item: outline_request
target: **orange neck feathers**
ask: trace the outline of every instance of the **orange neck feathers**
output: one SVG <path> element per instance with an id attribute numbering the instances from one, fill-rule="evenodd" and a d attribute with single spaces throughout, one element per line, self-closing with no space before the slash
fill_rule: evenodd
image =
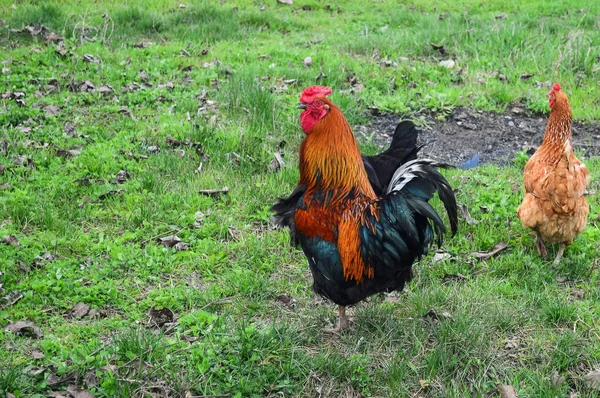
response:
<path id="1" fill-rule="evenodd" d="M 569 101 L 565 93 L 561 91 L 555 93 L 556 97 L 550 113 L 547 126 L 541 148 L 546 148 L 548 154 L 554 154 L 559 159 L 564 151 L 567 142 L 572 152 L 572 114 Z"/>
<path id="2" fill-rule="evenodd" d="M 342 199 L 353 190 L 373 200 L 376 196 L 368 179 L 357 142 L 347 121 L 340 110 L 327 99 L 322 99 L 330 108 L 330 112 L 317 123 L 301 144 L 299 161 L 300 169 L 300 183 L 307 185 L 307 193 L 317 190 L 331 192 L 330 202 L 335 202 Z"/>

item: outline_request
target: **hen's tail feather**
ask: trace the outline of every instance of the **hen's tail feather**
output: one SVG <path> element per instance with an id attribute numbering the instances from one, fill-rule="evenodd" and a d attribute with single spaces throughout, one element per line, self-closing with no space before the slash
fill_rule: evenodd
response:
<path id="1" fill-rule="evenodd" d="M 437 192 L 444 206 L 449 218 L 452 235 L 456 234 L 458 225 L 457 205 L 455 196 L 453 191 L 447 180 L 439 172 L 436 168 L 451 168 L 452 166 L 444 163 L 440 163 L 429 159 L 415 159 L 403 165 L 397 169 L 393 176 L 387 189 L 387 194 L 404 190 L 415 196 L 420 198 L 426 202 L 432 198 L 434 193 Z M 431 219 L 436 223 L 435 219 L 428 216 Z M 436 215 L 435 210 L 431 209 Z"/>

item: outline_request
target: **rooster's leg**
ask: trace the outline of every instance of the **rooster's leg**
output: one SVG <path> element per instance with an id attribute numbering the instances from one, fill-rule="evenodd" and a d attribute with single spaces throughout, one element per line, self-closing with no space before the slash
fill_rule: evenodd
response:
<path id="1" fill-rule="evenodd" d="M 345 312 L 345 306 L 339 306 L 338 311 L 339 309 L 339 319 L 338 330 L 341 331 L 345 329 L 349 326 L 349 322 Z"/>
<path id="2" fill-rule="evenodd" d="M 547 251 L 543 240 L 541 236 L 538 231 L 538 233 L 536 233 L 536 248 L 539 254 L 539 255 L 545 259 L 547 258 Z"/>
<path id="3" fill-rule="evenodd" d="M 555 259 L 554 264 L 557 265 L 559 264 L 562 258 L 565 248 L 566 245 L 564 243 L 560 243 L 559 248 L 559 250 Z"/>
<path id="4" fill-rule="evenodd" d="M 338 306 L 339 316 L 338 324 L 336 326 L 332 327 L 328 327 L 324 329 L 325 332 L 337 334 L 338 333 L 349 327 L 349 321 L 346 315 L 345 310 L 345 306 L 341 306 Z"/>

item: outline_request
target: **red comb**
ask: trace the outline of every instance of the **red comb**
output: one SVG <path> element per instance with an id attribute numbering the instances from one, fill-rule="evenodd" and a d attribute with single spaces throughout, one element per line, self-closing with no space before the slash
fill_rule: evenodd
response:
<path id="1" fill-rule="evenodd" d="M 300 103 L 308 103 L 312 102 L 315 98 L 320 97 L 325 97 L 332 93 L 332 89 L 328 87 L 322 86 L 310 86 L 304 90 L 300 96 Z"/>
<path id="2" fill-rule="evenodd" d="M 560 84 L 557 83 L 553 85 L 553 90 L 556 91 L 560 91 L 561 89 L 561 88 Z"/>

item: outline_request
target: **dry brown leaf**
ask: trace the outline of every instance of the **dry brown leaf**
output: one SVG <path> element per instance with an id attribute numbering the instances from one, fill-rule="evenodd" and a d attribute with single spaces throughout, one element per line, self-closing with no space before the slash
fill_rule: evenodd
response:
<path id="1" fill-rule="evenodd" d="M 470 214 L 468 208 L 465 204 L 459 204 L 458 207 L 460 213 L 463 218 L 464 218 L 468 225 L 475 225 L 479 223 L 479 221 L 473 218 Z"/>
<path id="2" fill-rule="evenodd" d="M 122 184 L 130 177 L 126 170 L 121 170 L 117 173 L 116 177 L 116 181 L 118 184 Z"/>
<path id="3" fill-rule="evenodd" d="M 179 242 L 173 247 L 178 251 L 184 251 L 189 249 L 190 244 L 186 242 Z"/>
<path id="4" fill-rule="evenodd" d="M 584 376 L 584 380 L 587 387 L 595 390 L 600 391 L 600 369 L 596 369 L 596 370 L 591 371 L 587 374 Z"/>
<path id="5" fill-rule="evenodd" d="M 69 122 L 66 122 L 64 126 L 64 131 L 66 135 L 72 138 L 75 138 L 77 135 L 75 126 Z"/>
<path id="6" fill-rule="evenodd" d="M 60 108 L 57 106 L 53 104 L 52 104 L 44 107 L 43 110 L 50 115 L 54 116 L 58 114 L 60 112 Z"/>
<path id="7" fill-rule="evenodd" d="M 312 65 L 313 63 L 312 57 L 308 56 L 309 57 L 304 58 L 303 63 L 304 67 L 308 68 L 308 67 Z"/>
<path id="8" fill-rule="evenodd" d="M 102 60 L 98 57 L 91 54 L 84 54 L 83 56 L 83 60 L 84 62 L 93 63 L 100 63 L 101 61 Z"/>
<path id="9" fill-rule="evenodd" d="M 439 52 L 440 54 L 444 56 L 448 54 L 447 50 L 446 50 L 444 45 L 442 44 L 439 45 L 434 43 L 430 43 L 431 47 L 435 50 Z"/>
<path id="10" fill-rule="evenodd" d="M 93 370 L 90 370 L 84 375 L 83 382 L 86 387 L 90 389 L 95 387 L 98 386 L 99 382 L 99 378 L 97 375 L 96 370 L 92 369 Z"/>
<path id="11" fill-rule="evenodd" d="M 235 241 L 240 241 L 241 239 L 242 233 L 234 226 L 230 226 L 228 229 L 228 235 Z"/>
<path id="12" fill-rule="evenodd" d="M 121 189 L 117 190 L 112 190 L 107 192 L 103 194 L 98 197 L 97 201 L 102 201 L 108 198 L 109 197 L 120 195 L 123 193 L 123 190 L 119 190 Z"/>
<path id="13" fill-rule="evenodd" d="M 508 247 L 508 245 L 504 242 L 500 242 L 494 245 L 494 246 L 491 251 L 485 252 L 477 251 L 470 253 L 473 255 L 478 259 L 482 260 L 486 260 L 490 258 Z"/>
<path id="14" fill-rule="evenodd" d="M 18 248 L 19 246 L 19 240 L 16 236 L 12 235 L 4 235 L 3 237 L 3 241 L 4 243 L 13 247 Z"/>
<path id="15" fill-rule="evenodd" d="M 74 307 L 71 314 L 75 318 L 82 318 L 89 313 L 90 307 L 88 304 L 83 303 L 79 303 L 74 306 Z"/>
<path id="16" fill-rule="evenodd" d="M 431 318 L 435 320 L 449 319 L 453 320 L 452 316 L 449 312 L 445 312 L 439 313 L 432 309 L 422 316 L 422 318 Z"/>
<path id="17" fill-rule="evenodd" d="M 136 48 L 146 48 L 150 47 L 153 43 L 149 41 L 142 41 L 144 42 L 139 42 L 134 44 L 133 47 Z"/>
<path id="18" fill-rule="evenodd" d="M 43 333 L 41 329 L 34 323 L 30 321 L 20 321 L 7 325 L 5 328 L 6 331 L 11 333 L 35 335 L 38 339 L 43 337 Z"/>
<path id="19" fill-rule="evenodd" d="M 277 297 L 277 300 L 283 304 L 288 307 L 295 307 L 297 300 L 294 298 L 290 295 L 286 294 L 282 294 Z"/>
<path id="20" fill-rule="evenodd" d="M 159 309 L 152 307 L 149 311 L 150 323 L 158 327 L 161 327 L 167 323 L 171 323 L 175 320 L 175 316 L 172 310 L 166 307 Z"/>
<path id="21" fill-rule="evenodd" d="M 98 93 L 104 94 L 106 95 L 114 92 L 114 90 L 112 86 L 108 85 L 105 84 L 97 88 L 96 91 Z"/>
<path id="22" fill-rule="evenodd" d="M 199 194 L 211 197 L 212 198 L 217 199 L 222 195 L 226 195 L 229 191 L 229 187 L 225 187 L 221 189 L 213 189 L 201 190 L 200 189 Z"/>
<path id="23" fill-rule="evenodd" d="M 513 386 L 507 385 L 498 385 L 497 389 L 500 394 L 501 398 L 518 398 L 518 397 L 515 390 Z"/>
<path id="24" fill-rule="evenodd" d="M 527 80 L 535 76 L 535 74 L 525 73 L 520 76 L 521 81 L 522 80 Z"/>
<path id="25" fill-rule="evenodd" d="M 44 353 L 39 350 L 35 349 L 30 352 L 31 356 L 35 359 L 44 359 L 45 357 Z"/>
<path id="26" fill-rule="evenodd" d="M 60 377 L 53 372 L 50 373 L 47 378 L 46 381 L 48 387 L 55 387 L 75 381 L 78 379 L 78 375 L 77 371 L 72 371 L 67 373 Z"/>
<path id="27" fill-rule="evenodd" d="M 551 375 L 551 382 L 554 389 L 558 388 L 563 384 L 566 379 L 566 377 L 562 375 L 559 374 L 555 369 Z"/>
<path id="28" fill-rule="evenodd" d="M 181 242 L 181 240 L 176 234 L 168 236 L 159 238 L 159 241 L 163 246 L 168 247 L 173 247 L 180 242 Z"/>
<path id="29" fill-rule="evenodd" d="M 285 167 L 285 163 L 283 160 L 282 156 L 279 152 L 275 152 L 274 155 L 274 159 L 270 162 L 269 166 L 272 170 L 276 171 L 280 170 L 284 165 Z"/>

